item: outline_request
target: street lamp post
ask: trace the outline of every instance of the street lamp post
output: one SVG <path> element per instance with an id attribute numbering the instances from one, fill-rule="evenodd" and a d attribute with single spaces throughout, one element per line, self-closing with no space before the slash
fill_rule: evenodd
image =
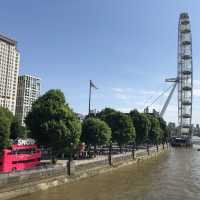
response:
<path id="1" fill-rule="evenodd" d="M 108 157 L 109 165 L 112 166 L 112 140 L 109 145 L 109 152 Z"/>
<path id="2" fill-rule="evenodd" d="M 90 80 L 89 85 L 89 108 L 88 112 L 90 113 L 88 113 L 90 117 L 91 111 L 91 100 L 92 92 L 92 88 L 97 89 L 98 89 L 94 84 L 92 81 L 93 80 Z"/>
<path id="3" fill-rule="evenodd" d="M 69 158 L 67 166 L 68 172 L 69 177 L 71 174 L 71 165 L 72 157 L 73 143 L 70 143 L 70 147 Z"/>
<path id="4" fill-rule="evenodd" d="M 135 142 L 133 140 L 132 149 L 132 157 L 134 161 L 135 158 Z"/>
<path id="5" fill-rule="evenodd" d="M 150 142 L 148 138 L 147 140 L 147 151 L 148 155 L 150 155 L 149 148 L 149 144 Z"/>
<path id="6" fill-rule="evenodd" d="M 89 90 L 89 109 L 88 113 L 89 111 L 89 115 L 90 117 L 91 109 L 91 87 L 92 89 L 91 85 L 91 81 L 90 79 Z"/>

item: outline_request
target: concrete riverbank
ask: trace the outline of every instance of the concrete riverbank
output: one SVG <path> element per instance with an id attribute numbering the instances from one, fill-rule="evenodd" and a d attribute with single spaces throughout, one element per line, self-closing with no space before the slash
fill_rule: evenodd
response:
<path id="1" fill-rule="evenodd" d="M 129 153 L 112 156 L 112 164 L 110 167 L 107 157 L 103 156 L 99 158 L 86 161 L 85 160 L 79 161 L 75 161 L 72 165 L 71 172 L 71 176 L 68 175 L 66 167 L 60 165 L 52 169 L 45 169 L 38 171 L 37 170 L 24 173 L 21 173 L 4 178 L 0 178 L 0 200 L 5 200 L 17 197 L 18 196 L 24 195 L 38 191 L 43 190 L 63 184 L 75 182 L 81 179 L 93 176 L 113 170 L 117 170 L 118 168 L 126 165 L 135 164 L 139 162 L 142 162 L 149 159 L 155 159 L 160 155 L 168 150 L 165 146 L 164 150 L 160 145 L 158 152 L 157 152 L 156 148 L 151 148 L 148 155 L 147 150 L 140 150 L 135 152 L 135 160 L 130 152 Z"/>

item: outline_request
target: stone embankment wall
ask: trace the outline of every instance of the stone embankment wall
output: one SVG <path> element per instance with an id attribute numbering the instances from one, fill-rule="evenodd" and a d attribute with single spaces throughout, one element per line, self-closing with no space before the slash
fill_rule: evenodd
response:
<path id="1" fill-rule="evenodd" d="M 68 175 L 68 171 L 66 167 L 60 166 L 51 169 L 33 170 L 25 172 L 19 173 L 5 177 L 0 177 L 0 200 L 5 200 L 17 197 L 22 195 L 29 194 L 35 192 L 39 190 L 43 190 L 63 184 L 74 182 L 79 180 L 85 178 L 97 175 L 112 170 L 114 170 L 122 166 L 144 161 L 150 159 L 155 158 L 168 150 L 168 148 L 163 149 L 160 145 L 158 152 L 155 147 L 149 150 L 149 155 L 146 150 L 141 151 L 136 151 L 133 160 L 133 155 L 130 153 L 124 154 L 122 155 L 112 156 L 112 163 L 111 167 L 107 158 L 83 163 L 75 164 L 77 163 L 72 163 L 71 172 L 71 176 Z"/>

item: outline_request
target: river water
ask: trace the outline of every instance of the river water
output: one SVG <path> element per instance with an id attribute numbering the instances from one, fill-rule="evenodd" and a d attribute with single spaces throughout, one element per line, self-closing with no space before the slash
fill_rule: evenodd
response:
<path id="1" fill-rule="evenodd" d="M 46 191 L 39 192 L 16 199 L 18 200 L 171 200 L 169 199 L 176 200 L 200 200 L 200 152 L 196 151 L 199 146 L 195 146 L 192 148 L 179 148 L 173 149 L 158 158 L 134 165 L 125 167 L 97 176 L 88 178 L 77 183 L 69 184 L 64 185 L 50 189 Z"/>

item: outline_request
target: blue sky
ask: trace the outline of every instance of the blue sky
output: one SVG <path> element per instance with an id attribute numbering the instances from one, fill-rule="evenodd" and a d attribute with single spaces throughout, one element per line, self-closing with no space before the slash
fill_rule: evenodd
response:
<path id="1" fill-rule="evenodd" d="M 60 0 L 56 1 L 50 0 L 22 0 L 18 1 L 8 0 L 1 0 L 0 15 L 1 20 L 0 25 L 0 32 L 17 40 L 19 49 L 21 53 L 20 73 L 32 74 L 42 78 L 42 93 L 52 88 L 59 88 L 65 93 L 67 101 L 76 112 L 87 113 L 88 109 L 88 87 L 90 78 L 98 86 L 99 90 L 94 91 L 93 95 L 92 108 L 99 110 L 107 106 L 124 111 L 128 111 L 134 108 L 141 110 L 152 101 L 160 92 L 169 86 L 163 82 L 165 78 L 176 76 L 177 68 L 177 30 L 179 14 L 186 11 L 190 14 L 193 36 L 194 80 L 194 123 L 199 122 L 199 116 L 200 110 L 199 106 L 200 94 L 199 88 L 200 84 L 199 78 L 199 74 L 200 30 L 199 22 L 200 16 L 200 1 L 196 0 L 90 0 Z M 176 93 L 164 117 L 169 121 L 177 121 L 177 102 Z M 156 103 L 155 108 L 161 109 L 166 97 Z M 146 101 L 153 96 L 152 100 Z"/>

